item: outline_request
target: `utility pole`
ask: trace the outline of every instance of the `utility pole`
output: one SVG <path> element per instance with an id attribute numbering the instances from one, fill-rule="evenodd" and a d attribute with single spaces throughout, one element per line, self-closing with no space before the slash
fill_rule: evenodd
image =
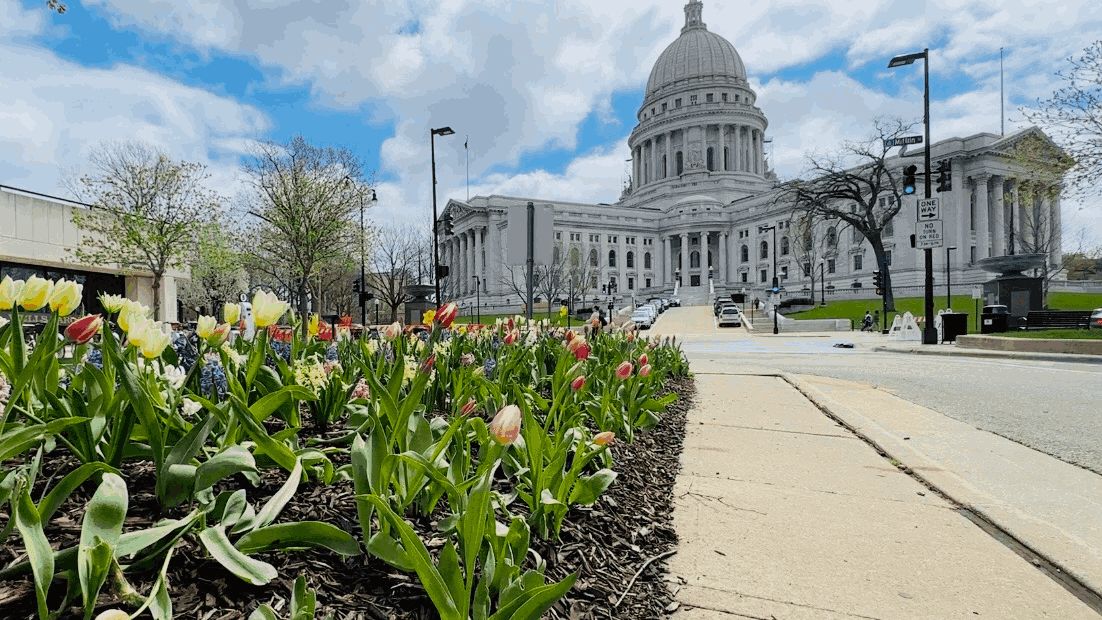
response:
<path id="1" fill-rule="evenodd" d="M 527 302 L 526 317 L 530 322 L 533 317 L 534 279 L 534 226 L 535 214 L 534 203 L 530 201 L 527 204 L 527 257 L 526 261 L 527 283 Z"/>

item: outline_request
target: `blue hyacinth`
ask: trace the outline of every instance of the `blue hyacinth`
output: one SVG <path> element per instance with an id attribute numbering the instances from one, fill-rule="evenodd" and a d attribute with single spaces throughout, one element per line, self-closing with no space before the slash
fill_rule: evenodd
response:
<path id="1" fill-rule="evenodd" d="M 90 364 L 100 370 L 103 370 L 103 351 L 95 347 L 87 356 L 85 360 L 86 363 Z"/>
<path id="2" fill-rule="evenodd" d="M 492 358 L 488 358 L 484 361 L 483 368 L 486 378 L 492 378 L 497 365 L 496 359 Z"/>
<path id="3" fill-rule="evenodd" d="M 271 343 L 271 351 L 276 355 L 284 360 L 285 362 L 290 363 L 291 353 L 291 346 L 289 343 L 273 341 Z M 269 357 L 268 362 L 268 366 L 275 366 L 275 360 Z"/>
<path id="4" fill-rule="evenodd" d="M 208 397 L 213 398 L 223 399 L 226 395 L 228 391 L 228 381 L 224 369 L 218 359 L 211 358 L 204 365 L 200 373 L 200 390 L 202 394 Z"/>
<path id="5" fill-rule="evenodd" d="M 194 333 L 188 334 L 181 332 L 175 332 L 172 337 L 172 346 L 176 354 L 178 361 L 178 366 L 186 372 L 190 371 L 196 362 L 198 355 L 198 348 L 197 337 Z"/>
<path id="6" fill-rule="evenodd" d="M 334 361 L 338 361 L 338 349 L 336 343 L 333 343 L 328 346 L 325 356 L 325 361 L 333 362 Z"/>

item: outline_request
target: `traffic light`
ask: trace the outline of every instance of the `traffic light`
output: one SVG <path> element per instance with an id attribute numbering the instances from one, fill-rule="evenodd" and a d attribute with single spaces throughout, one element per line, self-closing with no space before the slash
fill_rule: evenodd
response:
<path id="1" fill-rule="evenodd" d="M 908 165 L 903 170 L 903 194 L 907 195 L 911 195 L 915 194 L 917 185 L 916 183 L 917 165 Z"/>
<path id="2" fill-rule="evenodd" d="M 938 174 L 937 181 L 937 192 L 946 192 L 951 191 L 952 185 L 951 160 L 943 160 L 938 163 L 937 170 Z"/>
<path id="3" fill-rule="evenodd" d="M 360 282 L 357 278 L 357 280 L 353 282 L 352 287 L 353 292 L 356 293 L 361 293 Z"/>
<path id="4" fill-rule="evenodd" d="M 877 296 L 878 295 L 883 295 L 883 276 L 881 271 L 873 271 L 873 281 Z"/>
<path id="5" fill-rule="evenodd" d="M 450 269 L 448 265 L 437 265 L 437 278 L 443 279 L 449 277 Z"/>
<path id="6" fill-rule="evenodd" d="M 442 229 L 443 235 L 447 236 L 451 236 L 453 233 L 453 224 L 451 216 L 444 216 L 439 219 L 439 223 Z"/>

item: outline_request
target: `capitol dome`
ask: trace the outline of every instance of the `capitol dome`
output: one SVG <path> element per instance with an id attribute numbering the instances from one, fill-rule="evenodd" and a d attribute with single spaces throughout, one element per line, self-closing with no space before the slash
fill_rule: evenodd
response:
<path id="1" fill-rule="evenodd" d="M 686 23 L 679 38 L 669 45 L 657 60 L 650 74 L 645 95 L 650 97 L 668 87 L 682 84 L 689 80 L 701 78 L 724 82 L 737 81 L 746 82 L 747 75 L 744 63 L 733 45 L 723 37 L 709 31 L 702 19 L 703 3 L 699 0 L 691 0 L 685 8 Z"/>

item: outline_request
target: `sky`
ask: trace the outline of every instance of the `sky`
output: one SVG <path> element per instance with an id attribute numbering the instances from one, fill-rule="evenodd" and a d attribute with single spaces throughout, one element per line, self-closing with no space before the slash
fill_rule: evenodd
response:
<path id="1" fill-rule="evenodd" d="M 90 150 L 104 141 L 139 139 L 180 158 L 207 164 L 213 187 L 230 198 L 241 190 L 239 165 L 259 140 L 285 141 L 297 134 L 314 143 L 352 149 L 376 181 L 379 200 L 371 214 L 376 223 L 427 222 L 431 207 L 429 127 L 452 126 L 457 135 L 436 139 L 440 202 L 467 196 L 467 164 L 470 195 L 492 193 L 583 202 L 615 202 L 628 172 L 627 144 L 652 64 L 684 25 L 683 0 L 137 0 L 68 0 L 65 14 L 48 11 L 45 0 L 0 0 L 0 183 L 65 196 L 66 180 L 81 174 Z M 770 160 L 782 179 L 802 174 L 807 154 L 831 152 L 846 140 L 867 137 L 877 116 L 921 119 L 922 69 L 885 69 L 889 57 L 930 47 L 933 139 L 1000 131 L 1000 48 L 1005 48 L 1006 131 L 1024 127 L 1021 109 L 1050 94 L 1059 83 L 1054 73 L 1102 32 L 1102 3 L 1097 0 L 773 0 L 755 3 L 705 0 L 704 22 L 738 48 L 769 124 Z M 1065 202 L 1065 229 L 1102 241 L 1102 207 Z"/>

